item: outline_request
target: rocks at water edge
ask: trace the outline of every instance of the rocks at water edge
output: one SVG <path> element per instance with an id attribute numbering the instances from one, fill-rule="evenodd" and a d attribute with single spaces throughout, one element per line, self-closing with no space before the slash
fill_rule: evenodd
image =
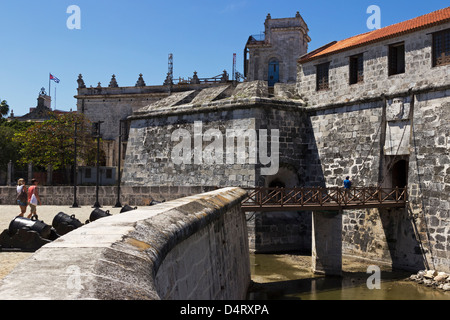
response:
<path id="1" fill-rule="evenodd" d="M 450 291 L 450 274 L 443 272 L 438 272 L 435 270 L 422 270 L 412 275 L 408 278 L 412 281 L 414 281 L 420 284 L 424 284 L 425 286 L 432 287 L 446 291 Z"/>

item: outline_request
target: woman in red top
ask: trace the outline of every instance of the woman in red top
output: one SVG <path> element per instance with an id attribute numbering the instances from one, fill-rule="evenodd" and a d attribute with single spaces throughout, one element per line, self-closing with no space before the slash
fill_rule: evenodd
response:
<path id="1" fill-rule="evenodd" d="M 31 181 L 31 185 L 28 189 L 28 200 L 31 210 L 30 215 L 29 213 L 28 218 L 31 218 L 34 214 L 35 216 L 37 212 L 36 208 L 38 204 L 41 205 L 41 203 L 37 190 L 38 181 L 36 179 L 32 179 Z"/>

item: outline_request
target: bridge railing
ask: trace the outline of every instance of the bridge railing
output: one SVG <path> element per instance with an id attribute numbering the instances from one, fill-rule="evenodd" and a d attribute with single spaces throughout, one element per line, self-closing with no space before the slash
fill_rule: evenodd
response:
<path id="1" fill-rule="evenodd" d="M 321 207 L 325 210 L 329 208 L 362 207 L 401 206 L 405 204 L 407 199 L 407 193 L 405 188 L 399 188 L 391 189 L 376 187 L 358 187 L 347 189 L 340 187 L 325 188 L 321 187 L 275 188 L 256 187 L 254 188 L 245 188 L 248 192 L 248 196 L 242 203 L 242 207 L 262 207 L 278 208 L 301 207 Z"/>

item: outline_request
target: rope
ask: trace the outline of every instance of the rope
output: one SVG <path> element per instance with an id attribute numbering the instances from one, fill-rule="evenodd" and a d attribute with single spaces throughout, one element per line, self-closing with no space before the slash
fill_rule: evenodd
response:
<path id="1" fill-rule="evenodd" d="M 357 178 L 360 174 L 360 173 L 364 168 L 364 166 L 367 160 L 371 154 L 374 146 L 375 144 L 375 138 L 372 142 L 371 148 L 370 149 L 368 153 L 362 163 L 361 167 L 362 168 L 357 170 L 356 176 Z M 384 121 L 380 121 L 380 124 L 377 130 L 375 137 L 377 137 L 381 129 L 383 122 Z M 358 181 L 359 180 L 355 178 L 354 180 Z"/>
<path id="2" fill-rule="evenodd" d="M 398 153 L 402 144 L 403 139 L 407 128 L 409 127 L 405 124 L 405 128 L 403 129 L 403 133 L 401 139 L 397 148 L 396 155 L 395 153 L 394 157 L 384 175 L 383 178 L 379 184 L 380 187 L 384 182 L 388 174 L 391 170 L 393 166 L 395 163 L 396 158 L 398 157 Z"/>

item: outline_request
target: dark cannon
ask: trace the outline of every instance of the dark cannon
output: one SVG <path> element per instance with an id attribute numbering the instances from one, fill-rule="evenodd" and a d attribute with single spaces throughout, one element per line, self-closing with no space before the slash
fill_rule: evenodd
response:
<path id="1" fill-rule="evenodd" d="M 93 210 L 90 215 L 89 220 L 91 222 L 95 221 L 95 220 L 109 216 L 111 216 L 110 211 L 108 210 L 104 211 L 98 208 L 97 208 Z"/>
<path id="2" fill-rule="evenodd" d="M 51 234 L 51 226 L 46 224 L 42 221 L 37 220 L 37 216 L 34 216 L 30 219 L 23 217 L 17 217 L 11 221 L 9 227 L 9 231 L 10 235 L 15 234 L 18 230 L 23 229 L 31 231 L 34 231 L 38 233 L 40 237 L 48 239 Z"/>
<path id="3" fill-rule="evenodd" d="M 163 203 L 166 201 L 164 200 L 160 201 L 154 200 L 152 200 L 149 205 L 150 206 L 151 206 Z"/>
<path id="4" fill-rule="evenodd" d="M 54 229 L 55 229 L 57 234 L 62 235 L 66 234 L 71 231 L 80 227 L 84 225 L 79 220 L 75 218 L 75 214 L 70 216 L 62 212 L 59 212 L 54 218 L 52 222 L 52 225 Z"/>
<path id="5" fill-rule="evenodd" d="M 35 216 L 31 219 L 23 217 L 17 217 L 10 222 L 9 228 L 3 231 L 0 235 L 0 250 L 11 250 L 34 251 L 46 244 L 58 238 L 59 236 L 53 228 L 42 221 L 38 220 L 37 216 Z"/>
<path id="6" fill-rule="evenodd" d="M 121 213 L 129 211 L 135 210 L 138 208 L 136 207 L 132 208 L 132 207 L 128 205 L 124 205 L 120 212 Z"/>

